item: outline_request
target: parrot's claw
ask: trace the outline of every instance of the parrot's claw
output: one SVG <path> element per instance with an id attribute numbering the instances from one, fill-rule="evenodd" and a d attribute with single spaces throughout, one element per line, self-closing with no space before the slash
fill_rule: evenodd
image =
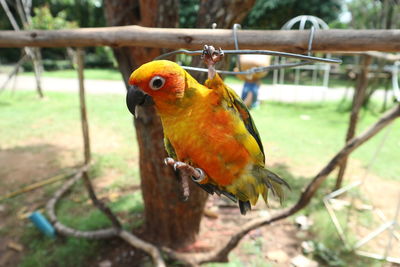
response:
<path id="1" fill-rule="evenodd" d="M 204 181 L 207 177 L 203 170 L 199 168 L 195 168 L 184 162 L 176 161 L 172 158 L 168 157 L 164 159 L 164 163 L 168 166 L 168 165 L 173 167 L 175 172 L 179 175 L 180 181 L 182 185 L 183 193 L 183 198 L 185 202 L 188 198 L 190 193 L 189 192 L 188 180 L 191 178 L 196 184 L 201 185 L 198 183 Z"/>
<path id="2" fill-rule="evenodd" d="M 202 58 L 208 68 L 208 79 L 211 79 L 215 77 L 216 71 L 214 67 L 214 66 L 217 62 L 221 61 L 224 55 L 224 53 L 220 47 L 217 51 L 213 46 L 211 46 L 205 45 L 203 49 Z"/>
<path id="3" fill-rule="evenodd" d="M 181 173 L 181 177 L 183 175 L 187 175 L 192 177 L 192 180 L 198 183 L 206 179 L 206 176 L 203 170 L 199 168 L 195 168 L 186 163 L 180 161 L 176 161 L 172 158 L 168 157 L 164 159 L 164 161 L 165 165 L 169 165 L 173 167 L 175 172 L 178 171 L 182 172 Z"/>
<path id="4" fill-rule="evenodd" d="M 183 163 L 178 161 L 176 161 L 173 165 L 174 171 L 176 171 L 182 167 L 183 165 Z"/>
<path id="5" fill-rule="evenodd" d="M 195 168 L 195 169 L 199 174 L 199 176 L 198 177 L 192 176 L 192 180 L 197 183 L 199 183 L 203 181 L 206 177 L 203 170 L 199 168 Z"/>
<path id="6" fill-rule="evenodd" d="M 174 162 L 174 159 L 169 157 L 168 157 L 164 159 L 164 164 L 167 166 Z"/>
<path id="7" fill-rule="evenodd" d="M 212 46 L 206 45 L 204 45 L 202 56 L 202 58 L 205 62 L 207 66 L 214 65 L 218 62 L 221 61 L 224 56 L 224 53 L 221 48 L 216 49 Z"/>

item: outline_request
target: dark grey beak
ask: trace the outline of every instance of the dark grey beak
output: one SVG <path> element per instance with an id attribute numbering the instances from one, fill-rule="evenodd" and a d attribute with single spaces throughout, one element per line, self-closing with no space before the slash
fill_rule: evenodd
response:
<path id="1" fill-rule="evenodd" d="M 136 118 L 136 107 L 139 106 L 149 106 L 153 104 L 155 104 L 154 103 L 151 97 L 143 92 L 136 86 L 130 86 L 128 89 L 126 99 L 126 103 L 128 108 L 131 114 L 132 113 Z"/>

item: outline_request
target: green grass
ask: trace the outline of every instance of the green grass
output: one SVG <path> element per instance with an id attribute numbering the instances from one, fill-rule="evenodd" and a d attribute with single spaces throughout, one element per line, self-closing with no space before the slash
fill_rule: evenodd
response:
<path id="1" fill-rule="evenodd" d="M 48 92 L 46 100 L 39 100 L 33 92 L 19 92 L 15 94 L 4 92 L 0 97 L 0 149 L 29 149 L 33 152 L 38 148 L 29 145 L 31 140 L 37 140 L 42 143 L 55 138 L 59 138 L 59 134 L 75 135 L 80 143 L 81 129 L 79 107 L 79 100 L 76 94 Z M 96 179 L 107 171 L 113 169 L 120 174 L 105 192 L 109 190 L 119 191 L 127 186 L 131 186 L 139 183 L 137 165 L 132 166 L 132 159 L 136 157 L 137 149 L 135 133 L 132 123 L 132 116 L 126 111 L 124 95 L 87 95 L 87 102 L 89 125 L 91 132 L 94 165 L 91 170 L 91 178 Z M 20 265 L 25 266 L 82 266 L 89 257 L 95 256 L 99 248 L 105 244 L 101 242 L 71 238 L 63 238 L 59 237 L 55 240 L 47 239 L 28 223 L 23 232 L 21 242 L 26 246 L 28 251 Z M 69 226 L 84 230 L 91 230 L 110 226 L 109 220 L 88 202 L 87 196 L 82 185 L 74 187 L 72 195 L 79 198 L 82 202 L 71 201 L 68 197 L 59 202 L 57 211 L 60 220 Z M 129 229 L 139 226 L 144 221 L 136 216 L 144 210 L 140 191 L 119 197 L 110 205 L 113 210 L 124 218 L 124 225 Z M 107 133 L 116 138 L 118 151 L 99 152 L 96 144 L 109 141 Z M 21 204 L 26 194 L 4 202 L 11 210 L 17 212 L 22 208 Z M 51 195 L 61 184 L 44 187 L 46 195 Z M 105 132 L 104 140 L 98 140 L 98 131 Z M 77 150 L 75 156 L 81 158 L 81 151 Z"/>
<path id="2" fill-rule="evenodd" d="M 4 144 L 8 145 L 23 142 L 28 138 L 37 137 L 42 137 L 46 135 L 73 130 L 80 130 L 80 124 L 79 101 L 77 94 L 46 92 L 47 99 L 39 100 L 35 94 L 30 92 L 19 92 L 15 95 L 5 91 L 0 97 L 0 128 L 5 130 L 0 132 L 1 141 L 0 145 Z M 132 119 L 130 114 L 126 111 L 125 102 L 125 96 L 111 94 L 106 96 L 94 95 L 86 95 L 89 123 L 89 127 L 98 126 L 117 133 L 122 136 L 127 143 L 135 142 L 135 135 L 132 126 Z M 110 103 L 116 103 L 111 106 Z"/>
<path id="3" fill-rule="evenodd" d="M 103 80 L 121 80 L 122 78 L 121 73 L 116 69 L 85 69 L 84 74 L 86 79 Z M 77 79 L 77 71 L 72 69 L 65 69 L 67 70 L 46 71 L 42 72 L 44 77 L 64 78 Z M 329 81 L 329 87 L 332 88 L 354 87 L 354 81 L 341 79 L 335 77 L 331 77 Z M 227 83 L 242 84 L 243 81 L 232 75 L 225 76 L 225 80 Z M 300 79 L 300 85 L 313 85 L 311 77 L 306 76 Z M 262 84 L 272 84 L 273 80 L 272 71 L 266 77 L 262 79 Z M 294 80 L 290 76 L 286 76 L 285 84 L 294 84 Z M 34 76 L 34 72 L 23 72 L 21 75 Z M 322 86 L 322 79 L 317 79 L 317 86 Z"/>
<path id="4" fill-rule="evenodd" d="M 85 79 L 106 80 L 121 80 L 122 78 L 121 73 L 116 69 L 85 69 L 84 73 Z M 77 71 L 72 69 L 68 69 L 66 70 L 48 71 L 44 71 L 43 74 L 44 77 L 65 78 L 71 78 L 75 79 L 79 76 L 77 76 Z M 25 72 L 21 75 L 34 76 L 34 72 Z"/>
<path id="5" fill-rule="evenodd" d="M 273 169 L 287 179 L 293 188 L 285 205 L 293 204 L 297 199 L 301 189 L 333 156 L 343 145 L 349 117 L 349 112 L 338 111 L 338 103 L 287 104 L 272 102 L 262 103 L 259 109 L 251 110 L 265 146 L 268 166 L 269 158 L 278 158 L 285 159 L 285 164 L 274 165 Z M 47 100 L 38 100 L 34 92 L 18 92 L 13 95 L 5 91 L 0 97 L 0 128 L 5 130 L 0 131 L 0 148 L 10 148 L 23 147 L 29 140 L 56 137 L 61 133 L 80 133 L 79 96 L 69 93 L 47 92 Z M 93 143 L 109 142 L 108 136 L 97 136 L 97 131 L 102 131 L 118 137 L 117 151 L 98 151 L 95 145 L 92 147 L 94 162 L 91 175 L 94 179 L 104 174 L 107 170 L 114 169 L 120 174 L 105 190 L 120 190 L 138 182 L 138 170 L 129 163 L 137 152 L 136 136 L 133 129 L 131 115 L 126 111 L 124 95 L 87 95 L 89 122 Z M 51 240 L 45 238 L 32 227 L 27 227 L 24 232 L 23 239 L 30 252 L 20 266 L 53 266 L 55 262 L 61 262 L 59 266 L 78 266 L 88 258 L 94 256 L 101 243 L 92 241 L 70 238 Z M 59 205 L 58 213 L 62 221 L 69 225 L 83 230 L 100 228 L 111 225 L 107 219 L 88 203 L 84 205 L 65 198 Z M 396 135 L 400 129 L 400 121 L 396 121 L 371 169 L 373 173 L 380 176 L 384 179 L 399 180 L 400 165 L 398 161 L 400 154 L 400 143 Z M 321 203 L 321 197 L 331 190 L 334 181 L 330 178 L 321 189 L 308 208 L 301 213 L 313 215 L 316 225 L 313 231 L 316 240 L 332 250 L 341 245 L 332 238 L 336 234 Z M 144 210 L 140 192 L 119 197 L 110 207 L 118 214 L 139 214 Z M 350 156 L 366 166 L 370 161 L 385 134 L 385 129 Z M 378 119 L 380 114 L 366 110 L 362 112 L 358 133 L 362 131 Z M 80 197 L 83 202 L 88 200 L 81 185 L 75 188 L 73 194 Z M 259 249 L 257 244 L 245 244 L 245 253 L 256 254 Z M 293 173 L 291 166 L 306 166 L 310 173 L 303 174 Z M 230 266 L 242 266 L 241 260 L 232 253 Z M 128 218 L 126 227 L 140 226 L 141 219 L 135 221 Z M 339 256 L 348 262 L 353 256 L 342 250 Z M 368 224 L 371 219 L 364 215 L 361 223 Z M 329 258 L 321 247 L 321 254 Z M 302 115 L 307 115 L 310 120 L 304 120 Z M 221 266 L 213 263 L 209 266 Z M 17 205 L 12 209 L 19 210 Z M 253 261 L 254 266 L 260 264 Z"/>
<path id="6" fill-rule="evenodd" d="M 287 104 L 281 103 L 269 102 L 262 104 L 261 108 L 252 111 L 258 129 L 264 143 L 272 143 L 274 150 L 269 149 L 268 144 L 266 147 L 267 161 L 268 166 L 268 157 L 290 157 L 294 164 L 307 165 L 315 168 L 315 172 L 310 174 L 311 177 L 338 152 L 343 147 L 349 119 L 349 113 L 337 111 L 337 103 L 332 103 L 328 102 L 321 104 Z M 400 143 L 395 133 L 400 131 L 400 120 L 393 123 L 391 131 L 387 137 L 385 143 L 371 169 L 376 174 L 388 179 L 399 180 L 400 164 L 397 163 L 400 156 Z M 370 162 L 384 135 L 386 130 L 383 131 L 366 143 L 352 154 L 351 157 L 361 161 L 365 167 Z M 376 114 L 367 110 L 362 112 L 358 128 L 358 133 L 364 130 L 378 119 L 380 114 Z M 310 120 L 302 120 L 302 115 L 308 115 Z"/>

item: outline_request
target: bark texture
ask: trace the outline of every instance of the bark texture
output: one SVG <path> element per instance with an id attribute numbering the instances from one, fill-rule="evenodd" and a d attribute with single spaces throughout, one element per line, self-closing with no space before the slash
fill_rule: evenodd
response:
<path id="1" fill-rule="evenodd" d="M 154 107 L 142 107 L 138 113 L 138 118 L 134 120 L 139 148 L 140 160 L 141 186 L 145 209 L 145 238 L 158 245 L 164 245 L 174 248 L 179 248 L 194 242 L 199 229 L 207 194 L 192 183 L 190 187 L 190 199 L 186 202 L 182 202 L 180 198 L 180 184 L 171 168 L 164 165 L 163 160 L 167 156 L 163 144 L 163 132 L 160 120 L 155 111 Z M 148 1 L 140 1 L 124 0 L 122 1 L 105 1 L 105 10 L 107 19 L 110 26 L 137 24 L 150 27 L 178 27 L 178 0 L 158 1 L 154 0 Z M 161 53 L 161 49 L 136 47 L 127 47 L 114 50 L 122 74 L 126 83 L 133 70 L 142 64 L 150 61 Z"/>

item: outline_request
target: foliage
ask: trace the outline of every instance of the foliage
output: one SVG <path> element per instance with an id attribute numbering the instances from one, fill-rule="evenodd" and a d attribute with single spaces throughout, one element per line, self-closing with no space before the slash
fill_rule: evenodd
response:
<path id="1" fill-rule="evenodd" d="M 352 28 L 357 29 L 381 29 L 400 28 L 400 0 L 353 0 L 348 3 L 348 8 L 352 15 L 352 19 L 350 24 Z"/>
<path id="2" fill-rule="evenodd" d="M 33 0 L 33 6 L 36 7 L 40 6 L 49 5 L 50 10 L 52 14 L 58 14 L 60 11 L 65 12 L 66 16 L 65 19 L 69 21 L 76 21 L 79 27 L 100 27 L 105 26 L 105 20 L 103 11 L 101 3 L 101 0 Z"/>
<path id="3" fill-rule="evenodd" d="M 195 28 L 196 26 L 197 16 L 199 9 L 200 0 L 179 0 L 179 27 L 184 28 Z"/>
<path id="4" fill-rule="evenodd" d="M 109 47 L 95 47 L 91 49 L 88 51 L 92 51 L 92 53 L 87 53 L 85 59 L 85 68 L 113 68 L 117 67 L 117 63 L 114 57 L 112 49 Z M 121 79 L 121 74 L 120 77 Z"/>
<path id="5" fill-rule="evenodd" d="M 67 14 L 65 10 L 58 12 L 56 16 L 53 16 L 48 5 L 43 6 L 34 8 L 34 14 L 35 14 L 32 18 L 32 29 L 55 30 L 60 29 L 77 28 L 78 26 L 77 22 L 73 21 L 69 21 L 65 18 L 67 18 Z"/>
<path id="6" fill-rule="evenodd" d="M 312 0 L 308 1 L 296 0 L 257 0 L 253 8 L 243 23 L 244 28 L 271 29 L 279 29 L 289 20 L 299 15 L 313 15 L 318 17 L 328 23 L 336 19 L 341 11 L 342 0 Z"/>

